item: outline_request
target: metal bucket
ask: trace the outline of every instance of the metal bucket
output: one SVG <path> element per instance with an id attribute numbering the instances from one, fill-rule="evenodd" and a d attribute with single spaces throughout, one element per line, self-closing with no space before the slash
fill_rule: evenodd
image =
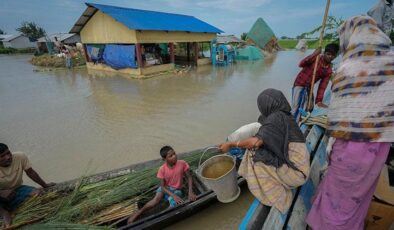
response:
<path id="1" fill-rule="evenodd" d="M 230 156 L 226 155 L 218 155 L 210 158 L 203 163 L 200 167 L 198 171 L 199 176 L 203 179 L 204 183 L 215 192 L 219 201 L 223 203 L 228 203 L 233 201 L 237 199 L 240 194 L 240 189 L 237 182 L 236 162 L 234 158 Z"/>

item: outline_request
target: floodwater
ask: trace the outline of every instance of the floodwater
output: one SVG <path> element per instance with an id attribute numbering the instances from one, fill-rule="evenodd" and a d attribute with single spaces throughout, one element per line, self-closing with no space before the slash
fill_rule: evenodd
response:
<path id="1" fill-rule="evenodd" d="M 34 169 L 47 181 L 58 182 L 75 178 L 88 174 L 113 169 L 148 160 L 159 158 L 159 149 L 164 145 L 172 145 L 178 153 L 218 144 L 224 141 L 229 134 L 240 126 L 257 120 L 258 114 L 256 99 L 259 93 L 266 88 L 276 88 L 283 91 L 289 100 L 294 78 L 299 70 L 296 64 L 306 54 L 294 51 L 284 51 L 271 58 L 256 62 L 242 62 L 232 66 L 222 67 L 203 66 L 183 74 L 164 75 L 143 80 L 99 72 L 89 72 L 85 69 L 46 71 L 37 71 L 29 62 L 31 55 L 0 55 L 0 142 L 6 143 L 12 151 L 23 151 L 28 155 Z M 201 213 L 170 227 L 170 229 L 203 229 L 233 229 L 237 227 L 253 198 L 245 187 L 241 196 L 237 201 L 230 204 L 215 204 Z M 29 185 L 33 182 L 26 180 Z"/>

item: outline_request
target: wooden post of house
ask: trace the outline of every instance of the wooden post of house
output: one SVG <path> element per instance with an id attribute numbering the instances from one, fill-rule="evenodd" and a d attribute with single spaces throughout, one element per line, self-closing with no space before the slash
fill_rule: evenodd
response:
<path id="1" fill-rule="evenodd" d="M 190 44 L 191 43 L 187 42 L 187 61 L 189 64 L 190 60 Z"/>
<path id="2" fill-rule="evenodd" d="M 91 58 L 90 60 L 87 50 L 87 45 L 85 44 L 83 44 L 83 46 L 85 57 L 86 62 L 91 62 Z"/>
<path id="3" fill-rule="evenodd" d="M 174 48 L 174 43 L 170 42 L 172 43 L 169 43 L 170 57 L 170 63 L 175 63 L 175 59 Z"/>
<path id="4" fill-rule="evenodd" d="M 209 47 L 209 54 L 212 61 L 212 48 L 210 43 L 208 43 Z"/>
<path id="5" fill-rule="evenodd" d="M 196 66 L 198 65 L 199 50 L 198 43 L 199 42 L 194 42 L 193 45 L 194 60 L 193 61 Z"/>
<path id="6" fill-rule="evenodd" d="M 139 69 L 143 68 L 143 64 L 141 52 L 142 50 L 141 45 L 142 44 L 138 43 L 136 45 L 136 54 L 138 67 L 141 68 Z"/>

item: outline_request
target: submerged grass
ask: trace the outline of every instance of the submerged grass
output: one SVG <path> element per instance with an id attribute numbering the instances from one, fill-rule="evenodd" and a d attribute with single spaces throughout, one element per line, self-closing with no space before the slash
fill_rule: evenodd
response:
<path id="1" fill-rule="evenodd" d="M 11 228 L 15 228 L 35 223 L 41 224 L 29 226 L 33 229 L 60 229 L 54 227 L 60 226 L 67 227 L 67 229 L 103 229 L 101 228 L 92 228 L 91 225 L 107 225 L 116 220 L 130 215 L 137 210 L 137 202 L 142 199 L 150 199 L 154 194 L 154 188 L 159 182 L 156 176 L 157 171 L 160 165 L 151 168 L 94 183 L 88 183 L 86 178 L 81 178 L 76 184 L 72 192 L 58 191 L 47 192 L 42 195 L 33 197 L 28 200 L 20 207 L 15 212 Z M 195 170 L 198 166 L 202 151 L 196 151 L 183 159 L 190 164 L 192 170 Z M 205 160 L 217 153 L 210 152 L 204 155 L 203 160 Z"/>
<path id="2" fill-rule="evenodd" d="M 280 47 L 287 49 L 295 49 L 296 45 L 297 45 L 298 41 L 297 39 L 285 39 L 281 40 L 278 40 L 278 43 Z M 313 49 L 317 48 L 318 44 L 319 44 L 319 40 L 307 40 L 308 49 Z M 323 48 L 328 44 L 334 41 L 328 40 L 323 40 Z"/>

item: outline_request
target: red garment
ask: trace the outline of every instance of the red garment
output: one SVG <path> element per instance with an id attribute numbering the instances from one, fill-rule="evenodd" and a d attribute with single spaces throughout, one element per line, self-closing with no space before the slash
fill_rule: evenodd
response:
<path id="1" fill-rule="evenodd" d="M 326 62 L 323 57 L 323 55 L 320 56 L 315 78 L 315 83 L 321 79 L 318 89 L 315 103 L 322 102 L 324 96 L 324 92 L 329 82 L 332 71 L 331 64 Z M 311 84 L 315 62 L 317 55 L 310 55 L 305 58 L 301 61 L 299 65 L 302 69 L 295 80 L 294 85 L 295 86 L 307 87 L 309 92 Z"/>
<path id="2" fill-rule="evenodd" d="M 169 186 L 176 189 L 180 189 L 182 186 L 182 181 L 184 173 L 190 168 L 188 164 L 188 163 L 183 160 L 177 160 L 177 161 L 173 167 L 171 168 L 165 163 L 161 166 L 157 174 L 157 178 L 162 179 L 164 179 L 165 185 L 165 186 Z"/>

